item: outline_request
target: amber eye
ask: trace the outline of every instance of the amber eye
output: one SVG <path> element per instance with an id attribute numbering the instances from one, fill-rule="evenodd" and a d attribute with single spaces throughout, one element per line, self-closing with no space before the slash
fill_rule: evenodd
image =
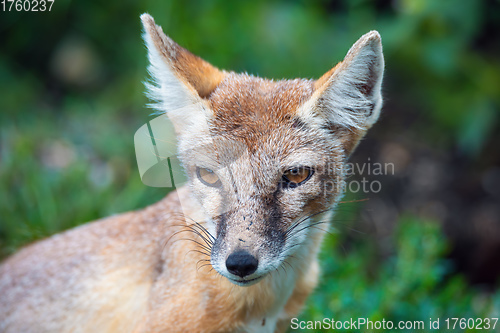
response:
<path id="1" fill-rule="evenodd" d="M 216 174 L 211 170 L 210 169 L 197 167 L 196 172 L 197 176 L 202 183 L 208 186 L 217 187 L 221 184 L 220 180 Z"/>
<path id="2" fill-rule="evenodd" d="M 290 188 L 294 188 L 301 185 L 311 178 L 314 172 L 311 168 L 307 167 L 299 167 L 293 168 L 285 171 L 282 177 L 282 181 L 286 187 Z"/>

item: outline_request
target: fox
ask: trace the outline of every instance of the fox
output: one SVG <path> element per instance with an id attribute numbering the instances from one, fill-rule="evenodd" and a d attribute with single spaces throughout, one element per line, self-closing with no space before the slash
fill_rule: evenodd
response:
<path id="1" fill-rule="evenodd" d="M 290 328 L 291 319 L 298 316 L 318 282 L 320 274 L 318 254 L 330 220 L 345 191 L 345 170 L 343 166 L 367 131 L 378 120 L 382 104 L 381 89 L 384 67 L 381 37 L 377 31 L 370 31 L 353 44 L 344 59 L 318 79 L 269 80 L 248 74 L 221 70 L 177 44 L 165 34 L 150 14 L 141 14 L 151 78 L 146 89 L 156 109 L 173 123 L 177 140 L 177 153 L 188 180 L 186 184 L 169 193 L 164 199 L 143 209 L 116 215 L 82 225 L 27 246 L 3 262 L 0 267 L 0 333 L 42 332 L 283 332 Z"/>

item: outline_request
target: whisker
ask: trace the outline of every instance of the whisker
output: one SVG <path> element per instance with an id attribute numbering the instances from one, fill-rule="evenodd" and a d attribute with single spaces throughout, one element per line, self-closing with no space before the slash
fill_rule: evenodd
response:
<path id="1" fill-rule="evenodd" d="M 210 249 L 213 244 L 213 242 L 212 242 L 207 239 L 195 229 L 194 230 L 191 226 L 187 225 L 188 226 L 183 226 L 185 229 L 175 232 L 169 239 L 169 240 L 174 236 L 180 233 L 185 232 L 192 232 L 200 237 Z"/>
<path id="2" fill-rule="evenodd" d="M 187 255 L 188 254 L 191 252 L 194 252 L 202 254 L 206 256 L 210 257 L 210 254 L 209 253 L 198 250 L 193 249 L 193 250 L 188 251 Z M 205 260 L 209 260 L 207 259 L 202 259 Z M 200 260 L 202 260 L 201 258 Z"/>
<path id="3" fill-rule="evenodd" d="M 310 219 L 315 216 L 319 215 L 333 209 L 333 207 L 330 207 L 330 208 L 322 210 L 319 211 L 305 216 L 304 218 L 300 219 L 289 228 L 285 231 L 285 236 L 292 231 L 299 225 L 304 222 Z"/>
<path id="4" fill-rule="evenodd" d="M 288 259 L 286 259 L 282 262 L 285 264 L 286 264 L 293 270 L 296 275 L 297 273 L 296 268 L 291 264 L 286 260 Z"/>
<path id="5" fill-rule="evenodd" d="M 178 239 L 174 241 L 174 243 L 178 241 L 185 240 L 193 242 L 200 246 L 201 248 L 209 252 L 211 251 L 211 249 L 200 243 L 193 239 L 187 238 L 181 238 L 183 239 Z"/>
<path id="6" fill-rule="evenodd" d="M 363 199 L 352 200 L 346 201 L 340 201 L 339 204 L 351 203 L 364 202 L 370 200 L 370 198 L 365 198 Z"/>
<path id="7" fill-rule="evenodd" d="M 195 226 L 204 233 L 204 234 L 211 242 L 215 241 L 215 237 L 204 227 L 199 223 L 193 220 L 194 223 L 196 223 L 192 226 Z"/>
<path id="8" fill-rule="evenodd" d="M 206 263 L 204 264 L 203 264 L 198 267 L 197 266 L 197 271 L 198 271 L 202 268 L 207 266 L 211 266 L 211 264 L 210 263 Z"/>
<path id="9" fill-rule="evenodd" d="M 190 231 L 199 236 L 204 242 L 207 246 L 211 247 L 213 244 L 213 242 L 205 237 L 204 235 L 200 234 L 200 232 L 196 229 L 192 228 L 191 226 L 187 226 L 188 229 L 184 231 Z"/>

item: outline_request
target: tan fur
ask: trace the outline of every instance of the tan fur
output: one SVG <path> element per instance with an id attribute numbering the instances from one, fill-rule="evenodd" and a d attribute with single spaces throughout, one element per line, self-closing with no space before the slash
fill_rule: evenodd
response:
<path id="1" fill-rule="evenodd" d="M 28 246 L 0 265 L 0 331 L 8 333 L 32 332 L 284 332 L 289 326 L 291 318 L 297 316 L 318 281 L 319 271 L 317 256 L 325 230 L 315 225 L 328 218 L 343 192 L 344 164 L 358 142 L 378 116 L 383 65 L 379 35 L 373 32 L 362 37 L 349 52 L 345 60 L 316 81 L 302 79 L 271 81 L 247 75 L 221 71 L 184 49 L 168 38 L 148 14 L 142 16 L 155 84 L 148 86 L 159 105 L 175 125 L 179 143 L 179 155 L 191 181 L 158 203 L 139 211 L 122 214 L 84 225 Z M 241 248 L 258 259 L 258 269 L 247 276 L 238 277 L 227 270 L 227 257 Z M 307 182 L 295 188 L 281 187 L 284 171 L 300 166 L 310 167 L 315 172 Z M 213 169 L 221 183 L 220 189 L 206 186 L 195 176 L 198 167 Z M 329 191 L 324 190 L 329 183 L 334 184 Z"/>

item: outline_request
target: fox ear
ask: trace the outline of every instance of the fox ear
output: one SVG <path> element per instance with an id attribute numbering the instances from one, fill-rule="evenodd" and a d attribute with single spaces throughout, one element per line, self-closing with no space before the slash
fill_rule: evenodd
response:
<path id="1" fill-rule="evenodd" d="M 364 134 L 378 119 L 382 104 L 381 89 L 384 67 L 384 60 L 382 52 L 381 37 L 377 31 L 371 31 L 363 36 L 351 47 L 343 61 L 322 76 L 315 84 L 315 91 L 307 106 L 301 109 L 302 115 L 320 122 L 321 126 L 336 132 L 345 140 L 346 152 L 350 154 L 359 140 Z"/>
<path id="2" fill-rule="evenodd" d="M 380 34 L 376 31 L 371 31 L 363 36 L 351 47 L 343 61 L 321 77 L 315 84 L 316 106 L 317 112 L 327 118 L 329 122 L 342 126 L 363 129 L 367 129 L 377 121 L 380 112 L 382 101 L 381 88 L 384 66 Z"/>
<path id="3" fill-rule="evenodd" d="M 154 106 L 162 112 L 166 112 L 170 116 L 175 110 L 188 108 L 194 110 L 191 106 L 202 102 L 204 98 L 210 95 L 224 78 L 225 72 L 221 71 L 207 62 L 184 49 L 163 33 L 162 28 L 154 23 L 154 19 L 148 14 L 142 14 L 141 18 L 145 32 L 143 36 L 147 47 L 150 64 L 148 68 L 154 84 L 146 83 L 148 90 L 148 96 L 158 102 Z M 183 117 L 190 117 L 185 113 Z"/>

